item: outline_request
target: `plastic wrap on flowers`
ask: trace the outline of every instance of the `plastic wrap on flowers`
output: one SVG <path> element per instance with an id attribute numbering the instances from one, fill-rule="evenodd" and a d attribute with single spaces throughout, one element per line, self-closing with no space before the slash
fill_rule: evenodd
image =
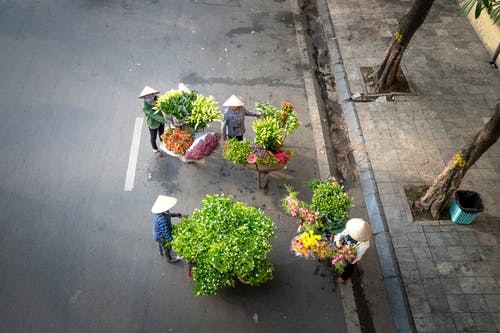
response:
<path id="1" fill-rule="evenodd" d="M 187 161 L 198 161 L 210 155 L 218 148 L 221 137 L 221 133 L 208 133 L 196 138 L 185 154 L 183 158 Z"/>

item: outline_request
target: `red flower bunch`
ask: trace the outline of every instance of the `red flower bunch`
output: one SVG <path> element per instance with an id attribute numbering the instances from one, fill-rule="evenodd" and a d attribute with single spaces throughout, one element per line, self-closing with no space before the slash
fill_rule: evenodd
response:
<path id="1" fill-rule="evenodd" d="M 185 130 L 179 129 L 166 129 L 162 136 L 161 136 L 164 144 L 167 149 L 175 154 L 180 155 L 184 155 L 187 150 L 193 142 L 193 135 L 189 132 Z"/>

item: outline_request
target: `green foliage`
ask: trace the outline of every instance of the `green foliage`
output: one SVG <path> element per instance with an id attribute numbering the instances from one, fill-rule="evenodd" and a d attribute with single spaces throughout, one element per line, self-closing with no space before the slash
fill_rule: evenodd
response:
<path id="1" fill-rule="evenodd" d="M 461 11 L 464 15 L 468 15 L 473 9 L 475 18 L 478 19 L 484 9 L 496 24 L 500 19 L 500 0 L 459 0 L 461 7 Z"/>
<path id="2" fill-rule="evenodd" d="M 167 115 L 172 115 L 181 121 L 190 115 L 193 107 L 193 103 L 197 98 L 198 95 L 196 91 L 189 92 L 178 90 L 172 90 L 159 97 L 156 104 L 155 109 L 160 110 Z"/>
<path id="3" fill-rule="evenodd" d="M 255 104 L 255 109 L 263 113 L 265 118 L 274 119 L 279 125 L 279 126 L 283 131 L 283 137 L 287 136 L 291 134 L 299 127 L 300 123 L 296 111 L 291 103 L 283 103 L 280 109 L 271 105 L 266 102 L 261 102 Z"/>
<path id="4" fill-rule="evenodd" d="M 270 118 L 266 118 L 255 121 L 252 126 L 256 134 L 255 142 L 261 144 L 264 148 L 273 152 L 273 153 L 277 153 L 283 143 L 282 138 L 282 131 L 280 127 L 278 122 L 274 119 Z"/>
<path id="5" fill-rule="evenodd" d="M 206 97 L 202 95 L 198 95 L 196 99 L 192 104 L 192 108 L 191 112 L 186 119 L 188 126 L 196 130 L 204 128 L 214 121 L 222 119 L 222 115 L 216 105 L 217 104 L 214 97 Z"/>
<path id="6" fill-rule="evenodd" d="M 262 211 L 241 202 L 232 202 L 230 196 L 210 194 L 205 196 L 202 202 L 202 209 L 196 209 L 190 217 L 185 217 L 176 226 L 173 231 L 174 240 L 172 244 L 175 251 L 186 260 L 194 263 L 193 276 L 194 283 L 193 288 L 194 295 L 213 294 L 223 287 L 234 286 L 234 280 L 237 275 L 250 285 L 259 285 L 273 278 L 272 277 L 273 265 L 266 259 L 271 247 L 269 239 L 274 236 L 274 224 L 272 220 L 264 215 Z"/>
<path id="7" fill-rule="evenodd" d="M 217 103 L 214 97 L 206 97 L 194 91 L 189 92 L 182 90 L 172 90 L 159 97 L 156 104 L 155 109 L 160 110 L 166 115 L 172 115 L 178 120 L 185 121 L 187 125 L 195 130 L 202 129 L 209 125 L 210 122 L 222 119 L 222 115 L 216 105 Z"/>
<path id="8" fill-rule="evenodd" d="M 331 178 L 323 181 L 319 180 L 313 180 L 308 183 L 309 188 L 313 191 L 312 202 L 310 207 L 321 214 L 321 218 L 324 224 L 325 231 L 329 233 L 343 229 L 347 221 L 347 217 L 350 209 L 352 206 L 352 201 L 344 190 L 344 187 L 338 183 L 335 179 Z"/>
<path id="9" fill-rule="evenodd" d="M 226 141 L 224 145 L 223 154 L 224 158 L 235 163 L 244 165 L 248 164 L 247 161 L 247 156 L 252 153 L 252 149 L 250 147 L 251 142 L 247 141 L 238 141 L 235 137 Z"/>

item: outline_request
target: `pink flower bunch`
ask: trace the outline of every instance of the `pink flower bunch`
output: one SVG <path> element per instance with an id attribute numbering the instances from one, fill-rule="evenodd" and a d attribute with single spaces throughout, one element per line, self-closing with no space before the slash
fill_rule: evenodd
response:
<path id="1" fill-rule="evenodd" d="M 282 199 L 282 205 L 287 212 L 293 217 L 298 217 L 298 224 L 304 227 L 305 230 L 316 230 L 322 227 L 323 223 L 321 214 L 318 212 L 309 208 L 307 204 L 298 200 L 297 196 L 297 192 L 295 192 L 290 188 L 288 188 L 288 196 Z"/>
<path id="2" fill-rule="evenodd" d="M 286 207 L 291 216 L 296 217 L 298 216 L 299 209 L 300 207 L 299 200 L 292 194 L 291 194 L 287 196 L 285 200 L 286 202 Z"/>
<path id="3" fill-rule="evenodd" d="M 332 257 L 332 264 L 335 268 L 335 269 L 341 273 L 344 271 L 346 265 L 352 263 L 356 258 L 356 247 L 353 245 L 343 245 L 339 247 L 334 249 Z"/>
<path id="4" fill-rule="evenodd" d="M 302 207 L 298 207 L 298 215 L 300 219 L 299 224 L 301 225 L 305 225 L 303 224 L 310 226 L 314 225 L 321 219 L 321 215 L 320 213 L 310 209 Z"/>
<path id="5" fill-rule="evenodd" d="M 221 133 L 209 133 L 199 140 L 194 142 L 193 146 L 189 148 L 184 156 L 186 160 L 197 161 L 202 159 L 212 154 L 219 146 L 219 142 L 221 138 Z"/>

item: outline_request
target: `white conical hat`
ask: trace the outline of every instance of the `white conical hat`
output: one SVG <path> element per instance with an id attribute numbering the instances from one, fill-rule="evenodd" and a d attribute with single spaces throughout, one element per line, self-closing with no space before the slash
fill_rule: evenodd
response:
<path id="1" fill-rule="evenodd" d="M 367 222 L 362 219 L 358 218 L 353 218 L 348 221 L 346 225 L 346 230 L 350 237 L 357 241 L 362 242 L 369 240 L 372 236 L 372 231 L 371 227 Z"/>
<path id="2" fill-rule="evenodd" d="M 143 89 L 138 98 L 142 98 L 148 95 L 153 94 L 157 94 L 161 92 L 154 89 L 149 86 L 146 85 Z"/>
<path id="3" fill-rule="evenodd" d="M 244 104 L 237 96 L 233 95 L 225 101 L 223 105 L 224 106 L 244 106 Z"/>
<path id="4" fill-rule="evenodd" d="M 164 195 L 159 195 L 156 200 L 153 206 L 152 207 L 151 212 L 155 214 L 158 214 L 166 211 L 173 207 L 177 203 L 177 199 L 176 198 Z"/>

